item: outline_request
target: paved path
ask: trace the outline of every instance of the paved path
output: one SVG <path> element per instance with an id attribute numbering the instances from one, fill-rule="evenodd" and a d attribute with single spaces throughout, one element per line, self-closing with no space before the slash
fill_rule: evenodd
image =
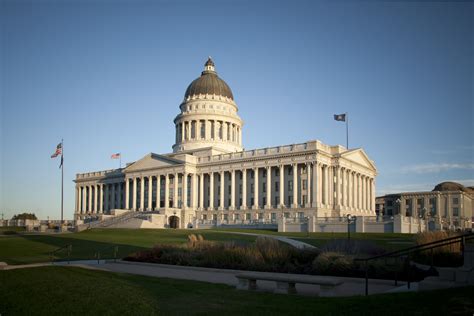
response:
<path id="1" fill-rule="evenodd" d="M 242 232 L 228 231 L 223 231 L 215 230 L 217 231 L 212 231 L 215 232 L 233 234 L 245 235 L 261 237 L 266 237 L 276 239 L 280 241 L 288 244 L 296 248 L 301 249 L 316 249 L 318 248 L 310 244 L 297 240 L 293 239 L 283 236 L 265 234 L 251 233 Z"/>

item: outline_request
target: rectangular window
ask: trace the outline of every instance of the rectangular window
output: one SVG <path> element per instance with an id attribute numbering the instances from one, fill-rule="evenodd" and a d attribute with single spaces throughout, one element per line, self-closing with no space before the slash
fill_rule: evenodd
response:
<path id="1" fill-rule="evenodd" d="M 203 214 L 202 217 L 203 220 L 207 220 L 207 214 Z"/>
<path id="2" fill-rule="evenodd" d="M 289 205 L 291 205 L 293 200 L 293 197 L 292 196 L 288 196 L 288 201 Z"/>
<path id="3" fill-rule="evenodd" d="M 305 190 L 306 190 L 306 188 L 307 180 L 303 180 L 302 183 L 302 189 Z"/>
<path id="4" fill-rule="evenodd" d="M 284 212 L 284 217 L 286 218 L 290 218 L 290 213 L 288 212 Z"/>
<path id="5" fill-rule="evenodd" d="M 279 192 L 279 182 L 275 182 L 275 192 Z"/>
<path id="6" fill-rule="evenodd" d="M 258 213 L 258 219 L 260 220 L 264 219 L 264 213 L 260 213 L 262 212 Z"/>
<path id="7" fill-rule="evenodd" d="M 231 187 L 229 184 L 228 189 L 228 194 L 231 194 Z"/>
<path id="8" fill-rule="evenodd" d="M 251 201 L 251 205 L 254 205 L 254 198 L 252 196 Z"/>
<path id="9" fill-rule="evenodd" d="M 262 199 L 263 205 L 266 205 L 266 197 L 263 197 Z"/>
<path id="10" fill-rule="evenodd" d="M 239 175 L 241 181 L 243 178 L 243 173 L 241 173 Z"/>
<path id="11" fill-rule="evenodd" d="M 235 214 L 234 217 L 235 215 L 235 220 L 239 221 L 240 219 L 240 214 Z"/>
<path id="12" fill-rule="evenodd" d="M 263 193 L 267 192 L 266 191 L 266 184 L 264 181 L 262 184 L 263 188 L 261 189 L 263 189 Z"/>
<path id="13" fill-rule="evenodd" d="M 246 213 L 245 216 L 245 220 L 251 220 L 251 213 Z"/>
<path id="14" fill-rule="evenodd" d="M 452 200 L 454 205 L 460 204 L 459 203 L 459 199 L 457 198 L 453 198 Z"/>
<path id="15" fill-rule="evenodd" d="M 453 216 L 457 216 L 455 217 L 459 216 L 459 208 L 457 207 L 453 207 Z"/>
<path id="16" fill-rule="evenodd" d="M 302 200 L 303 205 L 307 204 L 306 203 L 307 197 L 308 196 L 304 195 L 302 197 L 303 202 Z"/>
<path id="17" fill-rule="evenodd" d="M 251 177 L 251 179 L 254 179 L 254 173 L 253 169 L 250 173 Z"/>
<path id="18" fill-rule="evenodd" d="M 288 168 L 288 175 L 292 175 L 292 168 Z"/>
<path id="19" fill-rule="evenodd" d="M 266 178 L 266 172 L 263 172 L 263 178 Z"/>
<path id="20" fill-rule="evenodd" d="M 215 222 L 217 219 L 217 214 L 213 214 L 212 217 L 212 218 Z"/>
<path id="21" fill-rule="evenodd" d="M 279 169 L 277 169 L 275 170 L 275 174 L 277 177 L 281 174 L 280 173 Z"/>
<path id="22" fill-rule="evenodd" d="M 225 221 L 229 220 L 228 219 L 228 214 L 224 214 L 224 216 L 223 216 Z"/>
<path id="23" fill-rule="evenodd" d="M 423 205 L 424 203 L 423 204 L 424 200 L 425 199 L 417 199 L 417 204 L 419 208 L 425 205 Z"/>
<path id="24" fill-rule="evenodd" d="M 242 184 L 240 184 L 239 187 L 239 193 L 242 194 Z"/>
<path id="25" fill-rule="evenodd" d="M 279 199 L 279 197 L 275 196 L 274 199 L 274 205 L 278 205 Z"/>
<path id="26" fill-rule="evenodd" d="M 304 212 L 298 212 L 298 218 L 302 219 L 303 217 L 304 219 Z"/>
<path id="27" fill-rule="evenodd" d="M 389 200 L 388 199 L 387 204 L 388 207 L 392 207 L 393 205 L 393 200 Z"/>
<path id="28" fill-rule="evenodd" d="M 290 180 L 288 182 L 288 191 L 293 191 L 293 182 L 294 181 Z"/>

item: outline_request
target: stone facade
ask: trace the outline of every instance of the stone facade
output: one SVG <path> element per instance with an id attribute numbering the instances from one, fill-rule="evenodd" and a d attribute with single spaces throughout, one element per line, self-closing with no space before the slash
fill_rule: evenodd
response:
<path id="1" fill-rule="evenodd" d="M 377 214 L 391 216 L 399 214 L 410 217 L 423 218 L 428 218 L 436 224 L 440 229 L 448 230 L 465 229 L 472 228 L 473 219 L 474 213 L 473 209 L 474 189 L 466 188 L 459 184 L 455 184 L 455 186 L 443 187 L 443 183 L 436 186 L 433 191 L 421 192 L 406 192 L 402 193 L 385 195 L 376 199 L 376 210 Z"/>
<path id="2" fill-rule="evenodd" d="M 240 222 L 258 220 L 276 223 L 279 218 L 332 217 L 349 214 L 365 216 L 375 215 L 375 179 L 377 172 L 374 164 L 362 149 L 347 149 L 341 146 L 328 146 L 316 140 L 303 143 L 244 151 L 242 147 L 242 121 L 230 90 L 226 91 L 225 96 L 205 93 L 202 83 L 198 86 L 200 94 L 186 95 L 180 107 L 181 113 L 175 118 L 176 136 L 173 152 L 162 155 L 151 153 L 122 169 L 76 174 L 76 204 L 75 219 L 81 219 L 108 214 L 115 208 L 136 211 L 155 211 L 165 215 L 167 219 L 178 216 L 180 228 L 190 227 L 197 221 Z M 216 86 L 221 84 L 214 70 L 214 63 L 208 61 L 202 76 L 211 74 Z M 209 91 L 215 91 L 217 87 L 210 87 Z M 197 91 L 190 86 L 187 91 Z"/>

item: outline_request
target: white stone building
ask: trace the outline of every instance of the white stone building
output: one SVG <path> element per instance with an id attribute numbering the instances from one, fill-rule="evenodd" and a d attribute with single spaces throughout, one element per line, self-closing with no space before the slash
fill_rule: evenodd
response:
<path id="1" fill-rule="evenodd" d="M 209 59 L 201 76 L 192 82 L 187 89 L 179 113 L 174 120 L 176 127 L 176 137 L 172 153 L 162 154 L 151 153 L 121 169 L 84 173 L 76 175 L 76 202 L 75 219 L 82 219 L 92 216 L 103 216 L 115 209 L 138 211 L 154 211 L 164 215 L 168 226 L 186 228 L 197 222 L 244 223 L 255 221 L 276 223 L 279 217 L 333 217 L 346 215 L 369 216 L 375 215 L 375 185 L 376 167 L 361 148 L 348 150 L 340 145 L 328 146 L 316 140 L 304 143 L 249 150 L 244 150 L 242 146 L 242 132 L 243 122 L 238 113 L 238 108 L 230 88 L 215 72 L 213 60 Z"/>

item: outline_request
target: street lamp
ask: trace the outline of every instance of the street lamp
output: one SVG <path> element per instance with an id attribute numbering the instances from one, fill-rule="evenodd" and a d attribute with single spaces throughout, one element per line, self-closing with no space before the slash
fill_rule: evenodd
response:
<path id="1" fill-rule="evenodd" d="M 348 237 L 348 241 L 350 241 L 350 224 L 351 224 L 356 221 L 356 216 L 353 216 L 350 214 L 345 215 L 347 216 L 347 223 L 348 223 L 347 227 Z"/>

